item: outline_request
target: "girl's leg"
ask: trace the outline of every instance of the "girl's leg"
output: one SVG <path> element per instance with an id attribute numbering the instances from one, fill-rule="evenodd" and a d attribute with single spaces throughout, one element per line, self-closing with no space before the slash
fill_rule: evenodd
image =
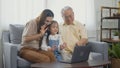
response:
<path id="1" fill-rule="evenodd" d="M 59 53 L 57 56 L 56 54 L 57 60 L 57 61 L 61 61 L 62 59 L 62 57 Z"/>
<path id="2" fill-rule="evenodd" d="M 36 49 L 32 48 L 24 47 L 20 50 L 20 53 L 19 53 L 21 57 L 33 63 L 39 63 L 46 62 L 50 62 L 50 60 L 49 56 L 45 55 L 46 54 L 41 53 Z"/>

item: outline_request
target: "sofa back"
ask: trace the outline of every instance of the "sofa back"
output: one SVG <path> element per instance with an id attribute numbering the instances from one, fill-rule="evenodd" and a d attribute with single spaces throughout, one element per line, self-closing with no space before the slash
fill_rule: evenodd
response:
<path id="1" fill-rule="evenodd" d="M 21 43 L 22 35 L 24 29 L 24 25 L 16 24 L 10 24 L 9 26 L 10 30 L 9 28 L 10 36 L 10 42 L 14 44 L 20 44 Z"/>

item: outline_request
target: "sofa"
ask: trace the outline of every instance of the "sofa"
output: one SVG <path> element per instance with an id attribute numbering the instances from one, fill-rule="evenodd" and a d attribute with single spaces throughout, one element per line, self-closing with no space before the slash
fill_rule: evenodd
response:
<path id="1" fill-rule="evenodd" d="M 20 46 L 22 34 L 24 27 L 24 25 L 16 24 L 10 24 L 9 29 L 10 30 L 2 31 L 2 38 L 3 52 L 3 56 L 4 68 L 30 68 L 30 65 L 31 63 L 20 57 L 19 56 L 18 54 L 20 49 L 22 46 Z M 89 60 L 108 60 L 108 44 L 104 42 L 89 41 L 88 44 L 88 46 L 91 46 L 91 51 L 89 56 Z"/>

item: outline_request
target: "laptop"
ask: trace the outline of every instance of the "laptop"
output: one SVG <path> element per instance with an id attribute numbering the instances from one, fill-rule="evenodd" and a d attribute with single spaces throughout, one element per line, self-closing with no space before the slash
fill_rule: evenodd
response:
<path id="1" fill-rule="evenodd" d="M 81 62 L 86 61 L 88 60 L 91 48 L 92 47 L 85 45 L 87 46 L 75 46 L 72 56 L 71 60 L 67 61 L 63 60 L 60 60 L 60 62 L 65 63 L 77 63 Z"/>

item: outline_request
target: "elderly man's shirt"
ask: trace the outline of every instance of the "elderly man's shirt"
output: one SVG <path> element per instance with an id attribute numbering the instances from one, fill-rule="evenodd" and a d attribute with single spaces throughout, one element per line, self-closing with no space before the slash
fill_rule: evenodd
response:
<path id="1" fill-rule="evenodd" d="M 74 48 L 74 47 L 78 41 L 82 38 L 88 38 L 87 35 L 87 33 L 85 27 L 80 23 L 76 21 L 74 21 L 73 24 L 69 25 L 65 24 L 60 25 L 60 33 L 62 36 L 63 42 L 66 42 L 67 44 L 67 48 L 64 50 L 71 52 L 73 52 Z"/>

